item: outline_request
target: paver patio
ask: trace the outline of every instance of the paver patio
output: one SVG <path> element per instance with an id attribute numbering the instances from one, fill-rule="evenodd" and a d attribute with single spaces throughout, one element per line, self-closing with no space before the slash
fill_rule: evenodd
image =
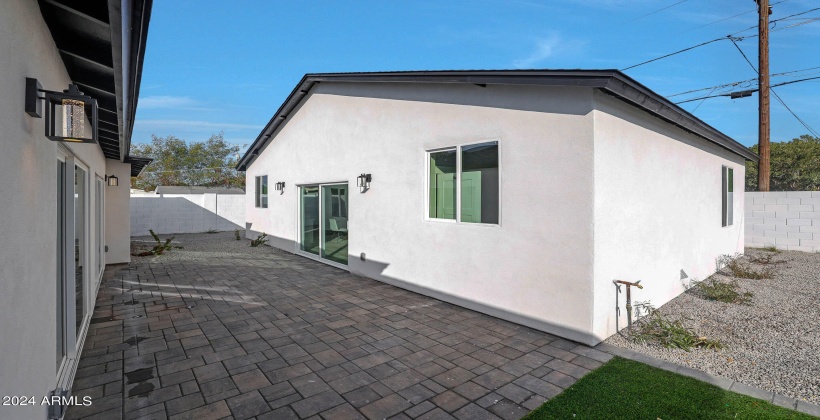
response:
<path id="1" fill-rule="evenodd" d="M 71 407 L 66 418 L 237 419 L 457 418 L 461 419 L 520 418 L 613 356 L 579 344 L 362 277 L 279 250 L 268 255 L 157 263 L 134 263 L 103 280 L 73 388 L 73 395 L 93 397 L 93 405 Z"/>

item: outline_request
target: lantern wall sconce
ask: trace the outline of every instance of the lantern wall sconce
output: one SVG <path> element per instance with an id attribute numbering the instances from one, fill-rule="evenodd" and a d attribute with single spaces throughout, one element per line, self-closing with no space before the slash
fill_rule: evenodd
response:
<path id="1" fill-rule="evenodd" d="M 74 84 L 69 84 L 68 88 L 62 92 L 44 90 L 38 80 L 33 78 L 26 78 L 25 112 L 31 116 L 37 118 L 43 118 L 43 106 L 45 102 L 45 135 L 49 140 L 61 142 L 88 143 L 98 143 L 98 105 L 96 99 L 86 95 Z M 45 96 L 40 96 L 41 92 Z"/>
<path id="2" fill-rule="evenodd" d="M 357 185 L 360 189 L 361 192 L 364 192 L 370 188 L 370 185 L 372 178 L 371 174 L 365 174 L 363 173 L 357 177 Z"/>
<path id="3" fill-rule="evenodd" d="M 110 176 L 106 176 L 106 181 L 108 186 L 118 186 L 118 179 L 116 176 L 112 175 Z"/>
<path id="4" fill-rule="evenodd" d="M 285 186 L 285 182 L 278 182 L 276 183 L 275 184 L 275 190 L 278 191 L 283 191 Z"/>

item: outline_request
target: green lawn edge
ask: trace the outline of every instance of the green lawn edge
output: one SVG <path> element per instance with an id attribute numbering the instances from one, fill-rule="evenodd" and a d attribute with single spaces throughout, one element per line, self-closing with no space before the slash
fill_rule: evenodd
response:
<path id="1" fill-rule="evenodd" d="M 548 419 L 716 419 L 815 419 L 809 415 L 777 406 L 762 400 L 735 393 L 695 379 L 630 360 L 616 357 L 587 375 L 573 385 L 526 416 L 525 420 Z"/>

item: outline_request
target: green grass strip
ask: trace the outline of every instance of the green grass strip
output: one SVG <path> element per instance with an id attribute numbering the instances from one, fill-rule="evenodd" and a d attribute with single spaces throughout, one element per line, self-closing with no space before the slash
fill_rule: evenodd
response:
<path id="1" fill-rule="evenodd" d="M 646 419 L 651 420 L 690 419 L 814 419 L 810 416 L 771 404 L 762 400 L 738 394 L 698 380 L 633 361 L 616 357 L 596 370 L 587 375 L 560 394 L 529 414 L 525 419 Z"/>

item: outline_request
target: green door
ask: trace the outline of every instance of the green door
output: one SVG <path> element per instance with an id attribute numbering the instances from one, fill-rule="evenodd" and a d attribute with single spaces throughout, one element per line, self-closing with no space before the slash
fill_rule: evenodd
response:
<path id="1" fill-rule="evenodd" d="M 461 222 L 468 222 L 481 223 L 481 171 L 473 171 L 471 172 L 462 172 L 461 183 Z"/>
<path id="2" fill-rule="evenodd" d="M 430 154 L 430 165 L 429 180 L 431 188 L 429 192 L 429 217 L 437 219 L 456 219 L 456 153 L 454 149 Z"/>
<path id="3" fill-rule="evenodd" d="M 434 218 L 449 219 L 455 219 L 455 215 L 456 211 L 455 206 L 455 194 L 456 190 L 455 185 L 455 173 L 440 173 L 436 175 L 436 196 L 434 214 Z"/>

